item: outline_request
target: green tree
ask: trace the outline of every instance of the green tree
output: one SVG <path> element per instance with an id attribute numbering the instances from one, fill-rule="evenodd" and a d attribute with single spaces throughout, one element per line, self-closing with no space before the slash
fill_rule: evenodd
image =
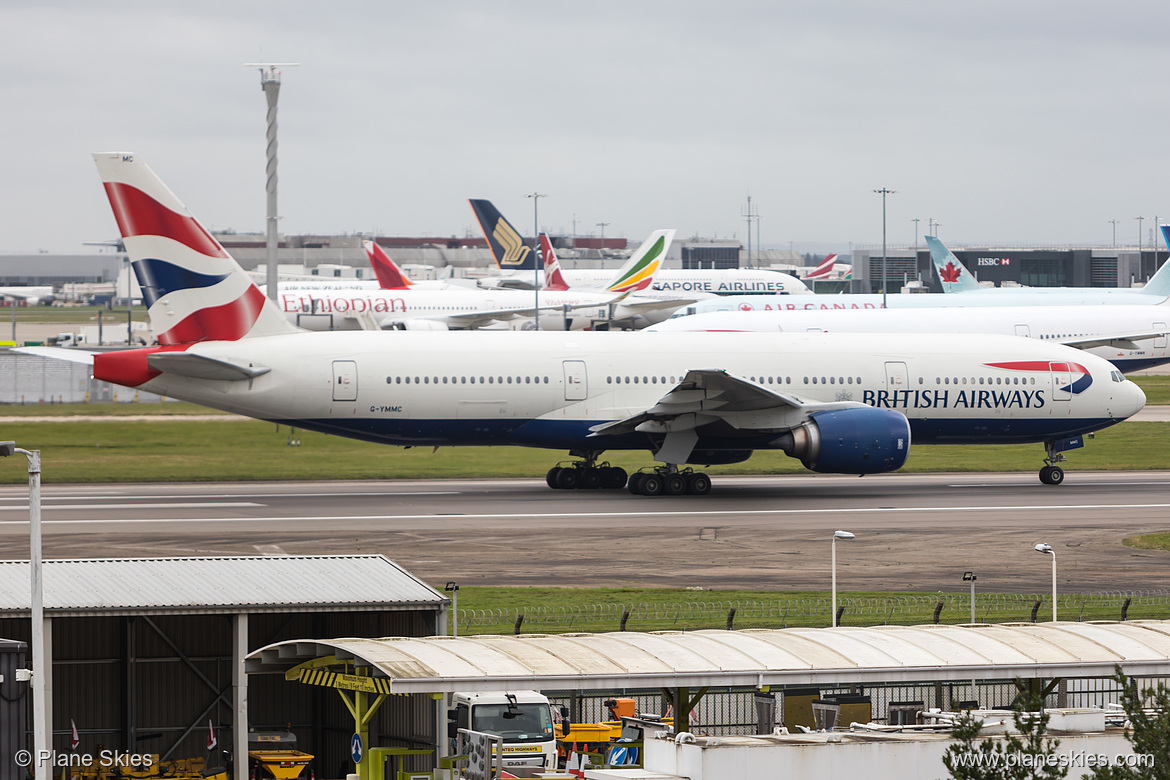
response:
<path id="1" fill-rule="evenodd" d="M 1136 682 L 1123 673 L 1120 666 L 1115 666 L 1114 680 L 1122 687 L 1121 703 L 1129 722 L 1125 735 L 1136 755 L 1153 755 L 1153 766 L 1134 767 L 1122 766 L 1094 767 L 1089 777 L 1095 780 L 1170 780 L 1170 691 L 1162 682 L 1155 687 L 1146 687 L 1139 692 Z"/>
<path id="2" fill-rule="evenodd" d="M 966 713 L 958 719 L 952 731 L 952 736 L 959 743 L 948 748 L 943 758 L 944 765 L 954 780 L 1053 780 L 1067 776 L 1069 768 L 1058 761 L 1056 751 L 1060 741 L 1045 738 L 1049 716 L 1042 711 L 1042 697 L 1025 691 L 1018 685 L 1022 689 L 1013 713 L 1013 724 L 1017 733 L 1008 735 L 1004 738 L 979 738 L 982 721 Z"/>

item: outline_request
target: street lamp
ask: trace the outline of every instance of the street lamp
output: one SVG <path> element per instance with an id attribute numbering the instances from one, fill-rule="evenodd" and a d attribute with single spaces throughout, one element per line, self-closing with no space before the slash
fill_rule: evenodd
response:
<path id="1" fill-rule="evenodd" d="M 539 247 L 538 202 L 540 198 L 548 196 L 537 192 L 525 195 L 524 197 L 533 199 L 534 209 L 534 255 L 537 259 L 534 265 L 534 297 L 535 301 L 534 320 L 535 330 L 540 330 L 539 319 L 540 303 L 539 305 L 540 280 L 539 276 L 544 259 L 540 257 Z"/>
<path id="2" fill-rule="evenodd" d="M 886 243 L 886 196 L 897 192 L 886 188 L 881 189 L 873 190 L 873 192 L 882 195 L 883 227 L 882 256 L 882 293 L 883 297 L 882 302 L 882 308 L 886 308 L 887 278 L 887 267 L 888 265 Z"/>
<path id="3" fill-rule="evenodd" d="M 847 540 L 851 540 L 855 538 L 854 534 L 850 532 L 841 530 L 834 531 L 832 543 L 832 626 L 837 628 L 837 595 L 836 572 L 836 542 L 838 539 Z"/>
<path id="4" fill-rule="evenodd" d="M 1048 543 L 1039 543 L 1034 546 L 1035 551 L 1044 554 L 1048 554 L 1052 556 L 1052 600 L 1053 622 L 1057 622 L 1057 585 L 1056 562 L 1056 555 L 1054 549 Z"/>
<path id="5" fill-rule="evenodd" d="M 970 621 L 973 625 L 975 622 L 975 583 L 978 577 L 972 572 L 968 571 L 963 574 L 963 581 L 970 581 Z"/>
<path id="6" fill-rule="evenodd" d="M 460 586 L 454 581 L 448 581 L 445 586 L 444 591 L 452 593 L 453 636 L 458 637 L 458 632 L 457 594 Z"/>
<path id="7" fill-rule="evenodd" d="M 48 755 L 47 701 L 46 686 L 50 678 L 45 658 L 43 603 L 43 586 L 41 574 L 41 509 L 40 486 L 41 470 L 39 449 L 31 451 L 16 447 L 14 441 L 0 441 L 0 457 L 8 457 L 17 454 L 24 455 L 28 462 L 29 486 L 31 569 L 31 633 L 32 661 L 34 676 L 32 682 L 33 702 L 34 760 L 34 776 L 36 780 L 45 780 L 49 775 L 39 757 Z"/>

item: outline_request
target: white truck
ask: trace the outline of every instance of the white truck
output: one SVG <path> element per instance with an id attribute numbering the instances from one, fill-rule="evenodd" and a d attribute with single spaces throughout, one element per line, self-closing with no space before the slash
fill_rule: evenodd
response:
<path id="1" fill-rule="evenodd" d="M 547 697 L 537 691 L 523 690 L 519 691 L 456 692 L 452 694 L 452 707 L 448 711 L 448 735 L 454 741 L 460 728 L 496 735 L 502 738 L 503 765 L 506 769 L 529 768 L 550 771 L 558 769 L 558 756 L 554 721 L 567 717 L 567 710 L 563 707 L 559 718 L 554 712 Z"/>

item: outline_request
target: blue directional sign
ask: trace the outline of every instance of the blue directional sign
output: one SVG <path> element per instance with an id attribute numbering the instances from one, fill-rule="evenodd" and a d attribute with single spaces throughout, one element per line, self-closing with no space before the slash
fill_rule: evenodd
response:
<path id="1" fill-rule="evenodd" d="M 354 763 L 357 764 L 361 762 L 364 752 L 362 739 L 359 733 L 354 733 L 351 740 L 351 757 Z"/>

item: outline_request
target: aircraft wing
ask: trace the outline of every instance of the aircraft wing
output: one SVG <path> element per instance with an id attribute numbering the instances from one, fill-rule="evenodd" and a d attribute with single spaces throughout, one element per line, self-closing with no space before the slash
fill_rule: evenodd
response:
<path id="1" fill-rule="evenodd" d="M 720 369 L 689 370 L 679 383 L 650 408 L 621 420 L 594 426 L 589 437 L 602 437 L 633 432 L 665 434 L 663 445 L 655 455 L 656 460 L 668 462 L 685 462 L 698 439 L 697 429 L 705 425 L 720 424 L 745 434 L 782 433 L 802 424 L 814 412 L 867 407 L 863 403 L 852 401 L 824 402 L 806 400 L 792 394 L 773 391 L 763 386 L 731 375 Z"/>
<path id="2" fill-rule="evenodd" d="M 576 304 L 542 306 L 538 308 L 534 306 L 526 307 L 502 308 L 446 315 L 439 317 L 419 319 L 432 319 L 459 328 L 475 328 L 492 322 L 505 320 L 516 317 L 532 317 L 538 312 L 560 312 L 566 309 L 572 310 L 588 308 L 592 309 L 600 305 L 606 305 L 620 301 L 624 298 L 626 294 L 620 294 L 607 301 L 601 302 L 596 301 Z M 397 321 L 392 316 L 382 322 Z"/>
<path id="3" fill-rule="evenodd" d="M 1167 336 L 1165 332 L 1150 331 L 1137 333 L 1106 335 L 1099 335 L 1092 337 L 1071 337 L 1063 339 L 1058 339 L 1059 342 L 1075 348 L 1086 350 L 1101 347 L 1107 347 L 1130 350 L 1142 349 L 1135 341 Z"/>

